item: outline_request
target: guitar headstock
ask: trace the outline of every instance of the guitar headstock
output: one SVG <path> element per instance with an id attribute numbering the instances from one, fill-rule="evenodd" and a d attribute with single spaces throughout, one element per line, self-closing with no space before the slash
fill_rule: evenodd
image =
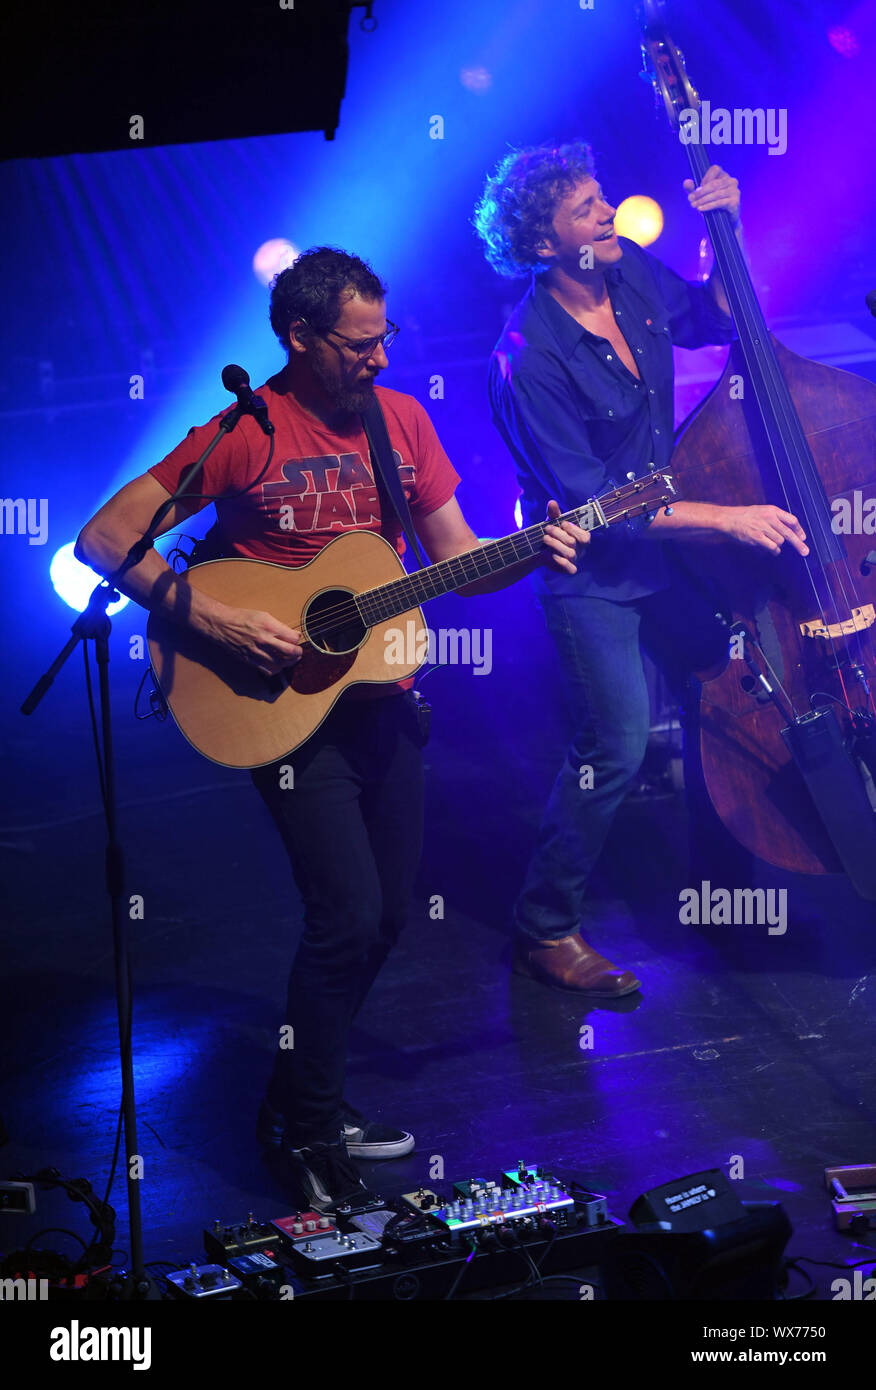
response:
<path id="1" fill-rule="evenodd" d="M 642 78 L 652 84 L 658 107 L 662 104 L 672 129 L 679 130 L 684 111 L 700 111 L 700 99 L 687 74 L 683 55 L 673 42 L 666 30 L 662 0 L 639 0 L 639 17 L 643 33 L 641 47 L 643 62 Z"/>
<path id="2" fill-rule="evenodd" d="M 670 505 L 679 498 L 672 475 L 665 472 L 652 472 L 639 478 L 634 478 L 612 492 L 599 497 L 597 502 L 607 525 L 628 520 L 638 516 L 656 513 L 661 507 Z"/>

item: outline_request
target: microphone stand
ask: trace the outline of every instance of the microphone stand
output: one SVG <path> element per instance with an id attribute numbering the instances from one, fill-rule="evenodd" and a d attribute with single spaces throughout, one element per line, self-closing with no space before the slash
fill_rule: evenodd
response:
<path id="1" fill-rule="evenodd" d="M 273 434 L 263 399 L 252 395 L 247 401 L 241 400 L 221 419 L 216 434 L 185 475 L 175 493 L 157 509 L 144 535 L 132 546 L 117 569 L 93 589 L 86 608 L 71 626 L 73 634 L 21 705 L 21 714 L 31 715 L 54 682 L 55 677 L 79 643 L 94 639 L 99 678 L 103 773 L 102 790 L 107 830 L 105 880 L 111 909 L 119 1035 L 130 1238 L 130 1269 L 118 1287 L 122 1299 L 158 1300 L 162 1293 L 145 1269 L 139 1179 L 132 1175 L 139 1161 L 132 1055 L 132 1019 L 130 959 L 122 900 L 124 885 L 124 858 L 117 830 L 117 807 L 109 677 L 109 639 L 112 627 L 106 609 L 121 596 L 114 586 L 128 570 L 139 564 L 154 544 L 159 526 L 178 500 L 182 499 L 218 443 L 235 428 L 244 413 L 254 414 L 266 433 Z"/>

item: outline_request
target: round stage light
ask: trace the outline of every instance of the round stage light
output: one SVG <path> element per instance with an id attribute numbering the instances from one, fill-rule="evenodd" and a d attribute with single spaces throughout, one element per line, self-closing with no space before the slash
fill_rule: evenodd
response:
<path id="1" fill-rule="evenodd" d="M 301 251 L 285 238 L 274 238 L 261 243 L 253 258 L 252 267 L 257 279 L 265 286 L 269 286 L 274 277 L 294 263 Z"/>
<path id="2" fill-rule="evenodd" d="M 842 57 L 849 59 L 859 56 L 860 51 L 860 43 L 854 31 L 841 26 L 835 26 L 827 31 L 827 38 L 833 49 Z"/>
<path id="3" fill-rule="evenodd" d="M 75 542 L 70 542 L 59 549 L 52 559 L 50 566 L 50 577 L 56 592 L 70 608 L 82 613 L 87 606 L 91 592 L 102 578 L 96 572 L 76 559 L 74 554 Z M 107 613 L 111 616 L 118 612 L 129 603 L 128 596 L 122 595 L 119 601 L 108 605 Z"/>
<path id="4" fill-rule="evenodd" d="M 626 237 L 643 247 L 650 245 L 659 237 L 663 228 L 663 214 L 660 205 L 652 198 L 642 195 L 634 195 L 623 200 L 618 207 L 615 218 L 615 229 L 618 234 Z"/>
<path id="5" fill-rule="evenodd" d="M 460 72 L 460 83 L 470 91 L 479 94 L 489 90 L 492 84 L 492 74 L 482 66 L 462 68 Z"/>

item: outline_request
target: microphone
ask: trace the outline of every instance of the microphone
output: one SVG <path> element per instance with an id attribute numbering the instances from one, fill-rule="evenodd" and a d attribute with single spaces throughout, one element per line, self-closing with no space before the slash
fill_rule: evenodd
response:
<path id="1" fill-rule="evenodd" d="M 867 294 L 865 302 L 871 313 L 876 317 L 876 289 Z"/>
<path id="2" fill-rule="evenodd" d="M 221 379 L 226 390 L 236 395 L 239 412 L 253 415 L 264 432 L 268 435 L 274 434 L 274 428 L 269 418 L 267 406 L 263 398 L 253 393 L 250 387 L 248 373 L 237 364 L 229 364 L 222 370 Z"/>

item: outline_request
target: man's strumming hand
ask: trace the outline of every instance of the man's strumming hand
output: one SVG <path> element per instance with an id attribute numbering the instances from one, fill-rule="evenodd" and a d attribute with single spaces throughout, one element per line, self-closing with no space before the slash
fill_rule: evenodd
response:
<path id="1" fill-rule="evenodd" d="M 273 676 L 284 668 L 295 664 L 302 656 L 302 634 L 284 624 L 267 612 L 242 608 L 225 607 L 220 613 L 211 615 L 206 631 L 226 652 L 255 667 L 266 676 Z"/>

